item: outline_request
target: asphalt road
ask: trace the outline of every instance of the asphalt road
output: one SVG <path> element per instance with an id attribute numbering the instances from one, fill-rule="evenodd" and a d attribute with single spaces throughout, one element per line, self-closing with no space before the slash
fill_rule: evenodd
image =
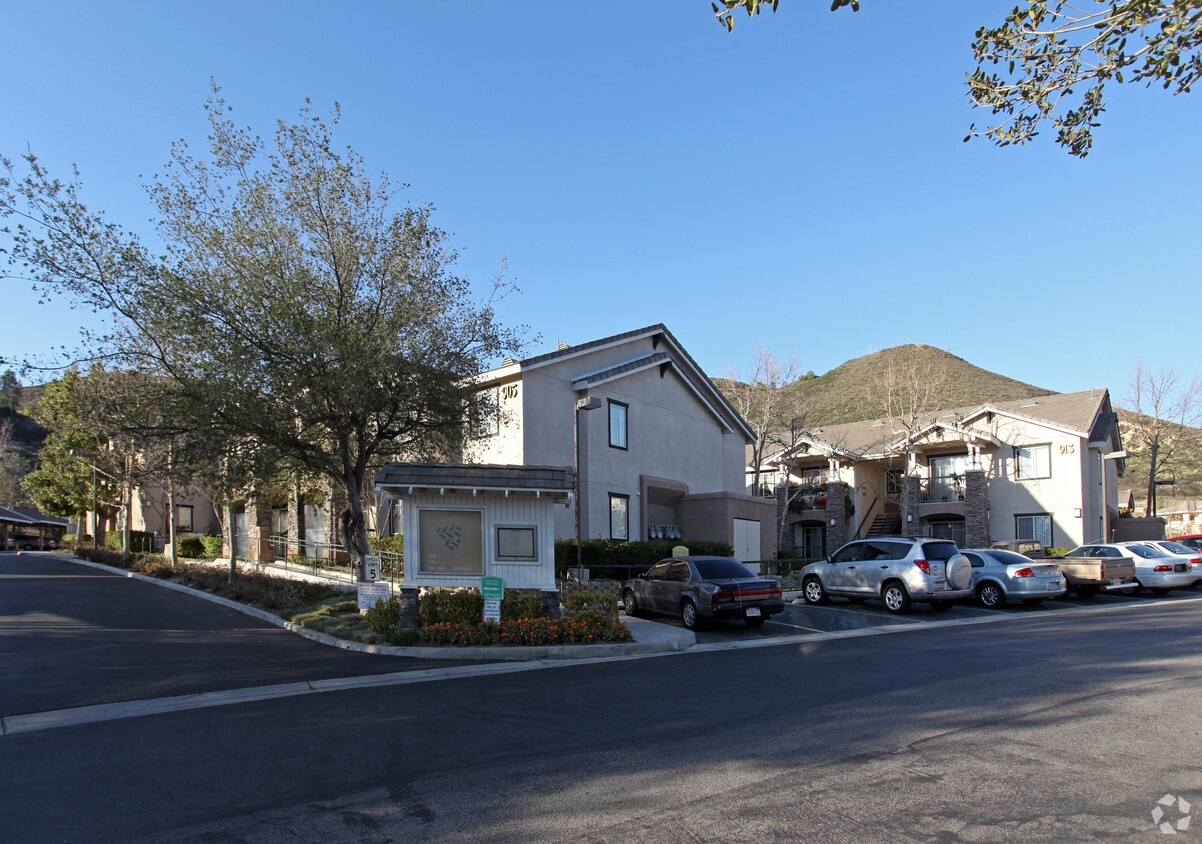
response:
<path id="1" fill-rule="evenodd" d="M 0 736 L 0 838 L 7 842 L 90 841 L 422 842 L 704 841 L 1161 840 L 1151 812 L 1167 794 L 1202 807 L 1202 716 L 1196 697 L 1202 675 L 1202 600 L 1188 594 L 1171 600 L 1111 599 L 1036 612 L 1005 609 L 988 623 L 937 623 L 915 619 L 834 638 L 804 635 L 749 649 L 718 640 L 692 653 L 585 663 L 509 674 L 473 676 L 479 665 L 437 682 L 355 689 Z M 0 643 L 3 665 L 34 662 L 24 646 L 11 647 L 9 632 L 24 625 L 9 613 L 9 560 L 0 554 Z M 243 633 L 244 658 L 269 670 L 276 642 L 243 622 L 229 622 Z M 128 671 L 102 622 L 71 639 L 102 643 L 94 659 L 115 665 L 114 684 Z M 356 654 L 322 655 L 322 646 L 297 638 L 302 653 L 286 668 Z M 43 588 L 38 613 L 59 617 L 61 590 Z M 73 668 L 55 661 L 43 668 L 61 684 L 71 685 Z M 133 615 L 158 602 L 153 586 L 127 606 Z M 202 684 L 221 664 L 202 660 L 193 670 Z M 1161 807 L 1165 823 L 1183 820 L 1182 804 Z M 113 634 L 130 647 L 129 622 Z M 96 667 L 90 685 L 103 686 L 106 673 Z M 713 635 L 748 636 L 736 628 Z"/>

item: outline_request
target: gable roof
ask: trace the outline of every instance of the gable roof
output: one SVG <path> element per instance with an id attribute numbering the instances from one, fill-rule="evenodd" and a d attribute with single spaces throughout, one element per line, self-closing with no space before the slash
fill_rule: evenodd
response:
<path id="1" fill-rule="evenodd" d="M 741 433 L 748 441 L 754 441 L 755 436 L 750 426 L 662 322 L 645 327 L 576 345 L 563 345 L 554 351 L 506 364 L 479 376 L 478 382 L 484 384 L 527 371 L 585 356 L 601 349 L 611 348 L 644 338 L 651 340 L 652 352 L 601 370 L 582 372 L 572 378 L 572 388 L 579 391 L 656 366 L 673 369 L 695 395 L 729 431 Z"/>
<path id="2" fill-rule="evenodd" d="M 575 481 L 574 472 L 570 467 L 530 466 L 495 464 L 395 463 L 384 465 L 375 478 L 375 486 L 411 489 L 470 490 L 502 491 L 507 492 L 560 493 L 573 490 Z"/>
<path id="3" fill-rule="evenodd" d="M 1098 442 L 1109 438 L 1114 448 L 1122 448 L 1118 438 L 1117 416 L 1111 409 L 1108 390 L 1102 389 L 992 403 L 962 408 L 943 409 L 928 413 L 920 423 L 918 436 L 938 429 L 951 431 L 978 439 L 991 437 L 983 432 L 970 429 L 968 424 L 991 413 L 1056 429 L 1073 436 L 1080 436 L 1090 442 Z M 899 447 L 905 440 L 893 430 L 887 419 L 878 419 L 815 428 L 804 441 L 824 451 L 833 450 L 861 459 L 884 456 Z M 765 461 L 781 456 L 783 450 Z"/>

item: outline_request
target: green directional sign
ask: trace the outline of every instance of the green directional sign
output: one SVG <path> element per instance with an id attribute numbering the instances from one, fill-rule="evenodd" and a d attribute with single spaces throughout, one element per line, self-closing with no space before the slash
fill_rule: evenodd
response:
<path id="1" fill-rule="evenodd" d="M 483 577 L 481 583 L 481 593 L 484 600 L 501 600 L 503 597 L 503 580 L 499 577 Z"/>

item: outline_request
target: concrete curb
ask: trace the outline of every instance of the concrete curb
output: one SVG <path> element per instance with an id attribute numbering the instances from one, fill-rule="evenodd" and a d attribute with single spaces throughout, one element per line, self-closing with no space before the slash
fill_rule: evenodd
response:
<path id="1" fill-rule="evenodd" d="M 491 647 L 409 647 L 369 644 L 349 641 L 303 627 L 271 613 L 196 589 L 145 575 L 63 554 L 53 554 L 57 559 L 156 585 L 206 600 L 285 629 L 297 635 L 325 645 L 351 651 L 391 656 L 405 656 L 424 659 L 522 661 L 543 660 L 575 660 L 625 656 L 685 650 L 697 644 L 693 632 L 646 620 L 625 618 L 625 623 L 635 638 L 634 642 L 580 645 Z"/>

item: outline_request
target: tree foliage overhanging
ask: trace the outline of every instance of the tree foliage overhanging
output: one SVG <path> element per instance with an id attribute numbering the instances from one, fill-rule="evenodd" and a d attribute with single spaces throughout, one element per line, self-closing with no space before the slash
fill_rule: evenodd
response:
<path id="1" fill-rule="evenodd" d="M 999 26 L 978 28 L 972 46 L 977 67 L 966 77 L 972 106 L 987 109 L 998 121 L 980 130 L 973 124 L 966 139 L 982 134 L 1001 146 L 1028 143 L 1048 122 L 1057 133 L 1056 142 L 1074 156 L 1087 156 L 1103 110 L 1105 85 L 1109 82 L 1157 84 L 1175 94 L 1187 93 L 1202 74 L 1202 0 L 1125 0 L 1069 2 L 1062 0 L 1030 0 L 1016 5 Z M 716 18 L 731 32 L 734 11 L 741 8 L 751 17 L 769 3 L 775 12 L 780 0 L 721 0 L 711 4 Z M 831 11 L 848 6 L 858 12 L 859 0 L 831 0 Z"/>
<path id="2" fill-rule="evenodd" d="M 397 454 L 428 456 L 448 454 L 488 409 L 469 382 L 491 359 L 519 348 L 520 335 L 498 324 L 492 305 L 511 288 L 498 277 L 483 297 L 452 271 L 456 256 L 446 233 L 431 223 L 432 207 L 401 205 L 386 174 L 371 175 L 353 149 L 336 149 L 331 135 L 339 117 L 337 105 L 329 122 L 313 115 L 307 102 L 295 123 L 280 121 L 270 142 L 234 124 L 216 86 L 205 106 L 211 128 L 207 151 L 195 156 L 184 141 L 176 142 L 164 172 L 147 185 L 165 255 L 155 256 L 132 234 L 82 204 L 77 177 L 61 183 L 31 154 L 24 157 L 24 168 L 5 158 L 0 179 L 0 212 L 9 240 L 9 261 L 46 292 L 66 295 L 77 305 L 113 315 L 112 333 L 88 338 L 94 355 L 108 366 L 138 373 L 154 413 L 131 420 L 141 436 L 187 437 L 211 445 L 226 464 L 270 454 L 274 466 L 325 477 L 346 500 L 339 518 L 341 538 L 357 560 L 368 551 L 360 494 L 378 462 Z"/>

